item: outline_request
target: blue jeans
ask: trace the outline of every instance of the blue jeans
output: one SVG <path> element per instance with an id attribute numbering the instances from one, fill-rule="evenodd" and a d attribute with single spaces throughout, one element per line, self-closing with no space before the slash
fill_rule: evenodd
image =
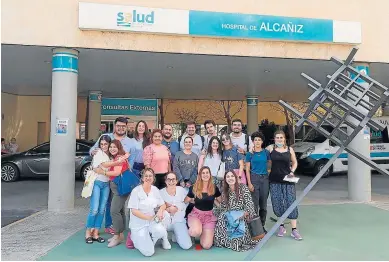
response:
<path id="1" fill-rule="evenodd" d="M 95 180 L 92 193 L 90 200 L 90 210 L 87 219 L 86 227 L 91 228 L 100 229 L 104 218 L 104 215 L 109 195 L 110 191 L 109 184 L 109 182 L 104 182 L 97 180 Z"/>
<path id="2" fill-rule="evenodd" d="M 112 193 L 109 189 L 109 196 L 108 200 L 106 204 L 105 219 L 105 228 L 108 228 L 112 226 L 113 225 L 110 209 L 111 209 Z"/>

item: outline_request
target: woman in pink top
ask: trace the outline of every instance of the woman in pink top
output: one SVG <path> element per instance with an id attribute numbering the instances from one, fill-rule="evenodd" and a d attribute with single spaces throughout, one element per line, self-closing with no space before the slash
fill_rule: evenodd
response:
<path id="1" fill-rule="evenodd" d="M 165 181 L 165 177 L 168 172 L 171 172 L 170 157 L 171 155 L 169 150 L 166 146 L 162 144 L 162 132 L 160 129 L 156 129 L 151 133 L 152 144 L 144 148 L 143 155 L 144 164 L 146 168 L 151 168 L 155 173 L 156 179 L 154 184 L 158 189 L 162 189 L 166 186 Z"/>

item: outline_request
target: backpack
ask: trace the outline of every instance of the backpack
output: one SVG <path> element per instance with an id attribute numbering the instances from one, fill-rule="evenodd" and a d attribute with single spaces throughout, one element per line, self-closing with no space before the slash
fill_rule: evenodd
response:
<path id="1" fill-rule="evenodd" d="M 205 148 L 204 147 L 205 139 L 203 136 L 200 136 L 202 141 L 202 145 L 201 149 Z M 179 146 L 182 139 L 182 135 L 178 137 L 178 140 Z"/>

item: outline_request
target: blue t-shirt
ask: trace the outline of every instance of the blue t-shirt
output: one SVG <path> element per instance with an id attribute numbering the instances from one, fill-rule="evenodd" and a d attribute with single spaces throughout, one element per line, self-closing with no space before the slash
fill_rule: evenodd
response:
<path id="1" fill-rule="evenodd" d="M 227 150 L 223 150 L 223 156 L 222 161 L 225 162 L 225 170 L 226 172 L 231 171 L 234 169 L 238 169 L 240 168 L 239 163 L 240 160 L 244 160 L 244 156 L 238 152 L 237 146 L 236 148 L 235 146 L 230 149 Z"/>
<path id="2" fill-rule="evenodd" d="M 178 142 L 176 141 L 167 142 L 164 140 L 163 139 L 162 144 L 165 145 L 170 151 L 171 155 L 171 159 L 173 160 L 175 156 L 175 155 L 179 150 L 180 152 L 180 146 Z"/>
<path id="3" fill-rule="evenodd" d="M 267 169 L 267 161 L 270 160 L 270 154 L 268 150 L 264 149 L 262 151 L 253 153 L 249 152 L 246 155 L 246 162 L 250 162 L 250 168 L 251 168 L 250 172 L 254 174 L 261 175 L 266 175 L 268 174 Z"/>

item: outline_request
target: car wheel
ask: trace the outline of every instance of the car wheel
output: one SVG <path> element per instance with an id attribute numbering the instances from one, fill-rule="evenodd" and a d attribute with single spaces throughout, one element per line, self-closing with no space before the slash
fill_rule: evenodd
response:
<path id="1" fill-rule="evenodd" d="M 16 165 L 15 165 L 11 163 L 6 163 L 2 165 L 2 169 L 1 176 L 2 181 L 7 182 L 14 182 L 18 180 L 20 176 L 20 173 Z"/>
<path id="2" fill-rule="evenodd" d="M 315 164 L 314 171 L 314 175 L 316 176 L 326 164 L 329 161 L 327 160 L 320 160 L 319 162 Z M 328 177 L 330 176 L 332 172 L 332 168 L 333 168 L 331 164 L 331 167 L 324 173 L 322 177 Z"/>
<path id="3" fill-rule="evenodd" d="M 91 163 L 87 163 L 89 164 L 84 165 L 82 169 L 81 168 L 80 177 L 83 180 L 87 179 L 86 178 L 87 173 L 89 170 L 93 170 L 92 169 Z"/>

